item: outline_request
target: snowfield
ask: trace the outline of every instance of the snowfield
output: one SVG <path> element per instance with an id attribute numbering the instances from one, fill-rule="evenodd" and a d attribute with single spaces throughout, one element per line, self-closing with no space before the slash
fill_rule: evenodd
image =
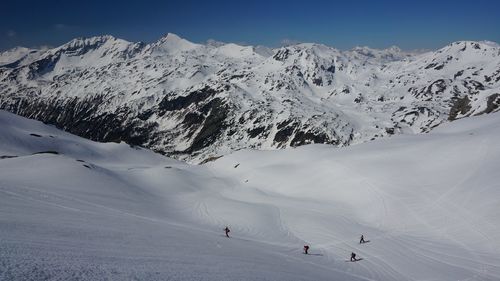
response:
<path id="1" fill-rule="evenodd" d="M 500 113 L 494 113 L 455 121 L 422 135 L 403 135 L 339 149 L 326 145 L 310 145 L 275 151 L 241 150 L 203 165 L 191 165 L 122 143 L 97 143 L 61 131 L 45 124 L 0 111 L 0 280 L 385 280 L 500 280 L 500 145 Z M 352 251 L 364 260 L 346 263 Z M 301 254 L 305 243 L 311 246 L 310 255 Z M 223 227 L 231 228 L 231 239 L 224 237 Z M 370 243 L 358 244 L 361 233 Z"/>

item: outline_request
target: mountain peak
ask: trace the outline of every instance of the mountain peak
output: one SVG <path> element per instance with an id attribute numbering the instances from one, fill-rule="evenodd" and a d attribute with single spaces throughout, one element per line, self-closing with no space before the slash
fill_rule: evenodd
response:
<path id="1" fill-rule="evenodd" d="M 176 34 L 172 33 L 169 32 L 160 39 L 161 41 L 161 39 L 171 41 L 179 41 L 184 40 L 188 41 L 187 40 L 182 38 Z"/>
<path id="2" fill-rule="evenodd" d="M 208 46 L 215 47 L 217 47 L 215 48 L 220 47 L 226 44 L 225 42 L 219 41 L 213 39 L 209 39 L 206 41 L 206 45 Z"/>
<path id="3" fill-rule="evenodd" d="M 109 41 L 113 41 L 120 40 L 110 35 L 101 35 L 103 36 L 85 37 L 79 37 L 72 40 L 55 49 L 56 51 L 61 50 L 74 50 L 83 48 L 86 49 L 94 49 L 98 48 L 104 44 Z"/>
<path id="4" fill-rule="evenodd" d="M 183 51 L 188 51 L 196 48 L 202 45 L 194 43 L 182 38 L 174 33 L 168 33 L 162 37 L 156 42 L 151 45 L 153 51 L 163 53 L 173 53 Z"/>
<path id="5" fill-rule="evenodd" d="M 497 53 L 497 51 L 500 47 L 497 43 L 489 41 L 476 41 L 465 40 L 453 42 L 442 48 L 436 51 L 439 53 L 451 52 L 458 53 L 478 53 L 476 52 L 483 53 L 486 49 L 492 52 Z"/>
<path id="6" fill-rule="evenodd" d="M 102 43 L 111 40 L 116 40 L 116 38 L 111 35 L 100 35 L 102 36 L 83 37 L 79 37 L 74 39 L 70 41 L 66 44 L 64 45 L 79 45 L 92 44 L 97 42 Z"/>

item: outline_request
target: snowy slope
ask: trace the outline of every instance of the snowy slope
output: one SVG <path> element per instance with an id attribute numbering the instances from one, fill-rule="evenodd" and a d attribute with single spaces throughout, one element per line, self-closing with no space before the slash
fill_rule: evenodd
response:
<path id="1" fill-rule="evenodd" d="M 500 276 L 500 229 L 498 221 L 500 193 L 497 169 L 499 164 L 500 115 L 461 121 L 451 126 L 445 126 L 427 135 L 401 137 L 335 150 L 327 146 L 308 146 L 290 150 L 268 152 L 242 151 L 216 161 L 211 167 L 222 174 L 233 174 L 235 181 L 242 189 L 257 188 L 262 194 L 251 201 L 266 202 L 279 208 L 281 220 L 295 236 L 325 250 L 327 256 L 334 261 L 342 260 L 353 250 L 364 258 L 363 265 L 352 270 L 357 274 L 378 280 L 497 280 Z M 362 233 L 372 241 L 366 245 L 356 245 L 356 239 Z M 241 190 L 231 191 L 239 200 L 248 201 L 246 195 L 239 195 Z"/>
<path id="2" fill-rule="evenodd" d="M 230 240 L 222 235 L 222 225 L 205 226 L 193 223 L 193 202 L 224 184 L 207 172 L 145 150 L 132 148 L 125 144 L 100 144 L 67 134 L 38 122 L 28 120 L 0 111 L 0 227 L 0 280 L 310 280 L 327 280 L 332 275 L 332 270 L 316 265 L 303 266 L 304 261 L 296 249 L 262 242 L 255 239 L 236 237 Z M 347 273 L 333 271 L 342 280 L 364 280 Z M 211 197 L 219 197 L 215 192 Z"/>
<path id="3" fill-rule="evenodd" d="M 197 163 L 244 148 L 271 149 L 293 147 L 311 143 L 331 144 L 340 147 L 398 134 L 425 133 L 442 124 L 460 118 L 497 111 L 500 104 L 500 48 L 497 43 L 464 41 L 452 43 L 438 50 L 421 53 L 405 52 L 396 47 L 380 50 L 361 47 L 343 51 L 319 44 L 305 43 L 275 49 L 216 42 L 195 44 L 174 34 L 168 34 L 152 44 L 133 43 L 109 36 L 75 39 L 59 47 L 47 50 L 16 49 L 0 54 L 0 108 L 31 118 L 54 124 L 66 131 L 98 141 L 121 141 L 149 148 L 178 159 L 185 159 Z"/>
<path id="4" fill-rule="evenodd" d="M 65 280 L 70 279 L 93 280 L 346 280 L 498 280 L 500 276 L 500 189 L 497 168 L 500 164 L 500 114 L 496 113 L 455 121 L 424 135 L 404 135 L 340 149 L 325 145 L 311 145 L 276 151 L 243 150 L 199 166 L 190 165 L 124 144 L 97 143 L 74 136 L 38 122 L 0 111 L 0 244 L 0 280 Z M 345 262 L 352 250 L 364 259 L 356 263 Z M 312 256 L 301 255 L 301 246 L 310 243 Z M 224 238 L 222 228 L 230 225 L 232 239 Z M 371 242 L 362 245 L 358 244 L 360 233 Z"/>

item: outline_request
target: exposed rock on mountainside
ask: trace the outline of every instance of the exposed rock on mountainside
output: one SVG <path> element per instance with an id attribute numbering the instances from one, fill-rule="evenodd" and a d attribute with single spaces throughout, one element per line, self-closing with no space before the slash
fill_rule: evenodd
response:
<path id="1" fill-rule="evenodd" d="M 99 141 L 124 141 L 132 145 L 144 146 L 180 159 L 199 161 L 243 148 L 269 149 L 303 145 L 310 143 L 325 143 L 342 146 L 358 143 L 394 134 L 427 132 L 444 122 L 464 117 L 497 111 L 500 103 L 500 46 L 491 42 L 455 42 L 439 50 L 421 54 L 407 53 L 395 47 L 383 50 L 359 47 L 349 51 L 342 51 L 319 44 L 299 44 L 271 50 L 263 47 L 241 46 L 234 44 L 194 44 L 171 33 L 152 44 L 132 43 L 109 36 L 73 40 L 57 48 L 45 50 L 18 48 L 0 54 L 0 108 L 55 125 L 75 134 Z"/>

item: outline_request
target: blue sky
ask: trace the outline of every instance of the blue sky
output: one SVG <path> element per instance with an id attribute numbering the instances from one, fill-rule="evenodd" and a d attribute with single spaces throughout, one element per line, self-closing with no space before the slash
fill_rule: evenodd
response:
<path id="1" fill-rule="evenodd" d="M 185 0 L 181 1 L 55 1 L 7 0 L 2 2 L 0 12 L 0 51 L 19 45 L 30 47 L 46 45 L 57 46 L 74 38 L 108 34 L 131 41 L 153 42 L 168 32 L 172 32 L 191 41 L 204 42 L 208 39 L 230 42 L 276 47 L 285 42 L 317 42 L 344 49 L 360 46 L 383 48 L 396 45 L 404 49 L 432 49 L 441 47 L 450 42 L 461 40 L 487 40 L 500 42 L 500 1 L 491 0 L 457 1 L 422 0 L 418 1 L 363 1 L 294 1 L 251 0 L 245 1 L 210 0 L 202 1 Z"/>

